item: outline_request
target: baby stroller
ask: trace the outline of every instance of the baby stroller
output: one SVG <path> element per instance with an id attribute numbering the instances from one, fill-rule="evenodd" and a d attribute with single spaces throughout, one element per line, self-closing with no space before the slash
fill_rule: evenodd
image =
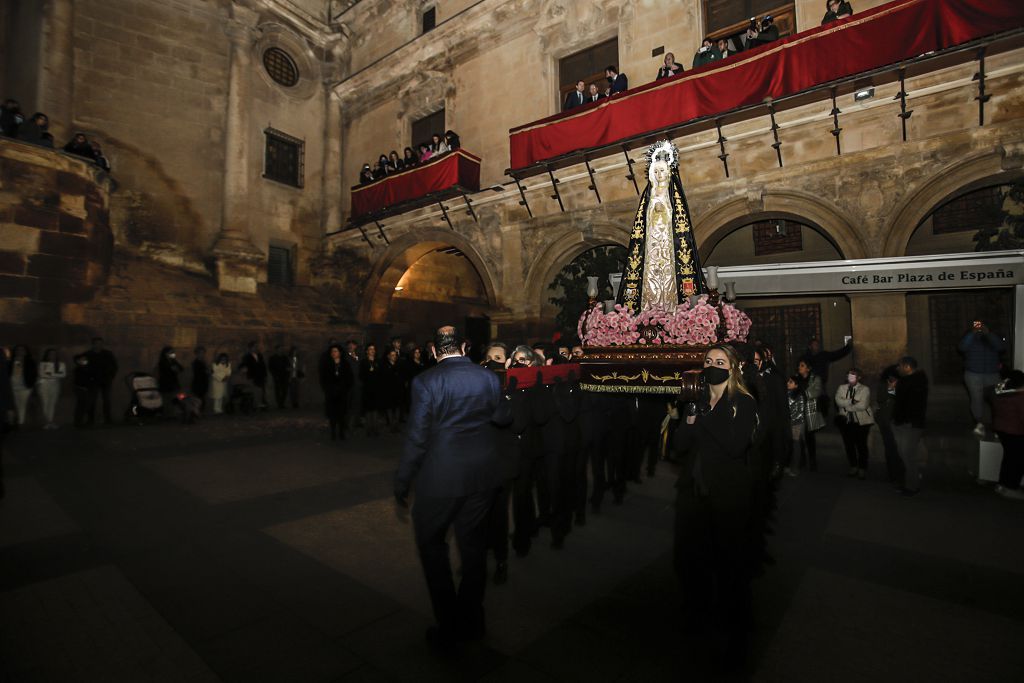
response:
<path id="1" fill-rule="evenodd" d="M 133 372 L 126 376 L 125 381 L 131 393 L 131 403 L 126 413 L 126 420 L 136 420 L 141 424 L 143 418 L 161 414 L 163 410 L 163 400 L 158 388 L 157 380 L 151 375 L 143 372 Z"/>

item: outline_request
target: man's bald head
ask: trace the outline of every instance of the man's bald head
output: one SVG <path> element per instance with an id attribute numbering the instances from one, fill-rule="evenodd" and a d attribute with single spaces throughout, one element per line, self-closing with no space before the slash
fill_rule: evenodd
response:
<path id="1" fill-rule="evenodd" d="M 451 325 L 446 325 L 437 329 L 435 336 L 435 343 L 436 353 L 439 358 L 448 355 L 462 355 L 462 340 L 459 335 L 457 329 Z"/>

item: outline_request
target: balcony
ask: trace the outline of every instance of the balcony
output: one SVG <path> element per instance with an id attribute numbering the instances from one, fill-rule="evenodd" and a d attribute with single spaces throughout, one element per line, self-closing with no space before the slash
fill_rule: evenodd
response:
<path id="1" fill-rule="evenodd" d="M 579 164 L 585 165 L 599 202 L 591 160 L 624 153 L 629 169 L 627 178 L 637 185 L 628 151 L 662 138 L 674 138 L 715 130 L 724 176 L 729 177 L 728 138 L 722 134 L 722 126 L 762 117 L 770 118 L 779 167 L 784 164 L 775 116 L 780 112 L 831 99 L 832 130 L 837 155 L 842 153 L 842 124 L 836 98 L 896 82 L 905 142 L 907 120 L 912 114 L 905 85 L 907 79 L 976 60 L 979 125 L 985 122 L 986 86 L 985 57 L 1024 46 L 1024 4 L 1011 0 L 897 0 L 866 12 L 797 34 L 718 63 L 692 70 L 669 80 L 656 81 L 572 111 L 542 119 L 510 130 L 510 175 L 519 186 L 522 179 L 547 174 L 562 209 L 555 170 Z"/>
<path id="2" fill-rule="evenodd" d="M 432 159 L 426 163 L 351 189 L 352 225 L 361 229 L 363 225 L 372 222 L 379 224 L 381 219 L 435 203 L 439 205 L 450 225 L 447 208 L 442 200 L 463 196 L 468 212 L 474 211 L 466 194 L 479 191 L 480 177 L 480 158 L 460 148 Z"/>

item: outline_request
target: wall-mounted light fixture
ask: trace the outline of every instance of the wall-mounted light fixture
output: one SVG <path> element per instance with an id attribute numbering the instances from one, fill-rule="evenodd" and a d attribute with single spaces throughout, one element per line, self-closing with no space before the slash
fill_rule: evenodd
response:
<path id="1" fill-rule="evenodd" d="M 866 87 L 855 91 L 854 96 L 854 100 L 857 102 L 861 102 L 870 99 L 874 97 L 875 91 L 873 87 Z"/>

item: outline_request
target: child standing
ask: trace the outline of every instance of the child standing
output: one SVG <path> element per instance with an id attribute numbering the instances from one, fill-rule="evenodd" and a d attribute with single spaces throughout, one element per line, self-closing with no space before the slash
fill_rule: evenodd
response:
<path id="1" fill-rule="evenodd" d="M 790 452 L 787 465 L 784 469 L 784 473 L 788 476 L 794 477 L 798 475 L 798 468 L 793 467 L 794 455 L 799 454 L 799 466 L 803 467 L 806 462 L 807 453 L 806 446 L 806 397 L 801 385 L 801 377 L 794 375 L 787 379 L 787 391 L 791 430 Z"/>

